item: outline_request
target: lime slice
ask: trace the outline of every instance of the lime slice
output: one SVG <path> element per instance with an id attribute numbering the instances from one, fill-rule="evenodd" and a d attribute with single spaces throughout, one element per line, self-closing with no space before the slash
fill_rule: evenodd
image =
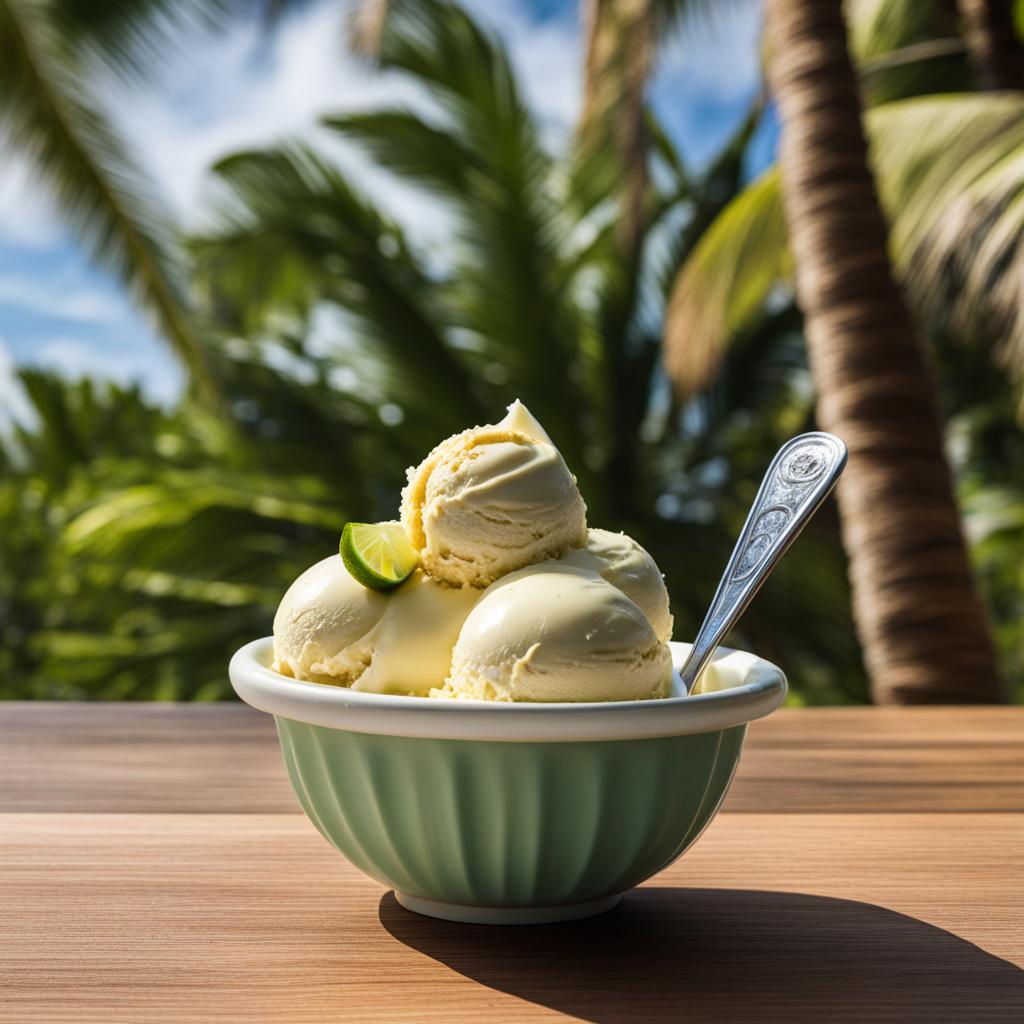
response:
<path id="1" fill-rule="evenodd" d="M 400 585 L 415 569 L 419 561 L 417 553 L 408 540 L 399 522 L 390 521 L 376 524 L 349 523 L 344 526 L 339 548 L 342 559 L 350 574 L 363 586 L 376 591 L 388 591 Z"/>

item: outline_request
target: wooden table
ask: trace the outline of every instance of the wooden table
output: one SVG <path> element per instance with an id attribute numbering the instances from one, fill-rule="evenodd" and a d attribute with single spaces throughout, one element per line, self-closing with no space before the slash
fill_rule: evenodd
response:
<path id="1" fill-rule="evenodd" d="M 692 851 L 601 919 L 538 928 L 506 929 L 447 924 L 410 915 L 327 846 L 300 812 L 288 788 L 270 720 L 241 706 L 0 704 L 0 1019 L 4 1024 L 160 1022 L 501 1022 L 579 1020 L 608 1024 L 643 1022 L 965 1022 L 1024 1023 L 1024 708 L 788 710 L 752 727 L 740 771 L 723 811 Z"/>

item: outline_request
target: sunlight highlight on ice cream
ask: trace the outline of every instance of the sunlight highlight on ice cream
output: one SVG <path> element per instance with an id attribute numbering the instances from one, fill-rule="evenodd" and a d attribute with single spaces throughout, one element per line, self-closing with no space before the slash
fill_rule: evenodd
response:
<path id="1" fill-rule="evenodd" d="M 467 618 L 454 649 L 451 673 L 445 687 L 435 695 L 501 701 L 567 702 L 645 699 L 666 696 L 672 674 L 669 650 L 658 639 L 647 617 L 631 599 L 596 573 L 553 560 L 508 574 L 489 588 Z"/>

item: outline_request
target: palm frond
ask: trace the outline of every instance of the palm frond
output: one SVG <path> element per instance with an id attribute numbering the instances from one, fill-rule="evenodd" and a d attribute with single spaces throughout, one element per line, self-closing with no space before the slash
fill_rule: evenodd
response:
<path id="1" fill-rule="evenodd" d="M 722 18 L 723 12 L 743 6 L 741 0 L 658 0 L 653 4 L 655 22 L 659 38 L 679 29 L 684 31 L 697 26 L 709 25 L 714 28 L 716 18 Z"/>
<path id="2" fill-rule="evenodd" d="M 487 175 L 489 161 L 478 161 L 477 153 L 460 139 L 457 132 L 429 124 L 412 112 L 400 110 L 384 110 L 327 117 L 323 123 L 357 143 L 378 162 L 392 172 L 456 202 L 462 201 L 475 179 Z"/>
<path id="3" fill-rule="evenodd" d="M 145 78 L 168 67 L 185 40 L 219 29 L 233 16 L 246 9 L 247 5 L 241 0 L 103 0 L 102 4 L 90 0 L 50 0 L 45 10 L 65 49 L 75 55 L 85 50 L 102 60 L 103 65 L 129 80 Z M 31 3 L 24 9 L 36 17 L 29 8 L 43 6 Z M 25 0 L 12 0 L 18 6 Z"/>
<path id="4" fill-rule="evenodd" d="M 434 425 L 439 438 L 460 422 L 484 415 L 479 389 L 448 341 L 438 306 L 436 289 L 400 231 L 358 194 L 340 171 L 307 147 L 295 145 L 266 151 L 238 154 L 216 165 L 225 193 L 219 224 L 207 235 L 192 244 L 205 290 L 205 306 L 225 329 L 249 334 L 266 328 L 269 316 L 285 311 L 304 318 L 326 301 L 345 311 L 347 331 L 336 339 L 335 359 L 353 365 L 367 394 L 384 393 L 422 424 Z M 374 373 L 389 374 L 387 387 L 371 388 Z"/>
<path id="5" fill-rule="evenodd" d="M 722 348 L 733 335 L 751 324 L 763 307 L 766 296 L 775 284 L 788 276 L 791 269 L 785 221 L 779 197 L 777 172 L 773 168 L 764 174 L 730 203 L 699 242 L 676 280 L 667 309 L 664 328 L 665 365 L 677 388 L 686 395 L 706 385 L 719 365 Z"/>
<path id="6" fill-rule="evenodd" d="M 144 458 L 151 450 L 151 437 L 158 434 L 165 424 L 165 416 L 158 410 L 144 405 L 137 385 L 120 386 L 110 382 L 101 383 L 86 379 L 70 382 L 43 371 L 23 367 L 17 375 L 31 409 L 30 424 L 16 426 L 8 440 L 11 461 L 15 466 L 30 465 L 55 488 L 65 487 L 76 468 L 97 458 L 111 447 L 111 435 L 119 432 L 118 454 L 126 458 Z"/>
<path id="7" fill-rule="evenodd" d="M 329 125 L 370 151 L 384 168 L 443 199 L 456 216 L 457 232 L 452 251 L 456 266 L 443 295 L 454 327 L 466 341 L 466 356 L 484 373 L 493 369 L 505 383 L 505 394 L 518 392 L 528 400 L 571 460 L 586 472 L 583 440 L 577 432 L 585 402 L 580 381 L 592 377 L 582 336 L 585 329 L 567 288 L 569 268 L 564 252 L 569 227 L 552 186 L 554 163 L 541 144 L 538 127 L 520 92 L 507 54 L 499 41 L 480 28 L 456 5 L 435 0 L 392 0 L 382 31 L 376 59 L 381 67 L 409 74 L 426 89 L 439 115 L 432 121 L 398 110 L 326 120 Z"/>
<path id="8" fill-rule="evenodd" d="M 693 182 L 684 177 L 679 192 L 668 196 L 659 215 L 671 214 L 676 206 L 681 204 L 686 208 L 687 218 L 681 231 L 677 231 L 660 262 L 657 277 L 661 301 L 667 302 L 682 265 L 689 257 L 708 229 L 743 188 L 747 150 L 764 113 L 765 97 L 763 93 L 757 96 L 734 132 L 697 181 Z"/>
<path id="9" fill-rule="evenodd" d="M 298 481 L 289 480 L 285 494 L 279 482 L 264 480 L 262 485 L 250 476 L 239 482 L 224 481 L 225 474 L 208 472 L 162 473 L 159 483 L 140 485 L 110 493 L 76 517 L 64 530 L 64 541 L 73 554 L 87 548 L 99 556 L 108 557 L 130 550 L 133 537 L 144 535 L 151 540 L 154 528 L 176 533 L 181 544 L 195 544 L 196 538 L 185 535 L 181 528 L 211 509 L 228 512 L 224 527 L 239 529 L 241 516 L 275 520 L 339 532 L 346 520 L 345 511 L 331 505 L 300 500 L 290 495 Z M 324 487 L 317 481 L 308 481 L 305 490 Z"/>
<path id="10" fill-rule="evenodd" d="M 156 201 L 142 185 L 146 178 L 101 110 L 88 100 L 89 90 L 49 16 L 49 6 L 39 0 L 1 0 L 0 15 L 0 128 L 10 144 L 28 156 L 62 211 L 67 224 L 100 264 L 109 267 L 155 318 L 164 337 L 200 383 L 211 380 L 190 314 L 173 232 Z"/>
<path id="11" fill-rule="evenodd" d="M 889 105 L 870 119 L 883 201 L 892 212 L 892 247 L 913 301 L 924 314 L 934 319 L 948 313 L 961 337 L 987 340 L 1020 381 L 1024 375 L 1024 205 L 1024 93 L 1007 93 L 998 95 L 939 96 Z"/>
<path id="12" fill-rule="evenodd" d="M 848 0 L 845 6 L 851 52 L 858 66 L 867 105 L 875 105 L 922 94 L 965 90 L 972 87 L 973 81 L 966 55 L 966 48 L 959 32 L 954 4 L 913 0 Z"/>
<path id="13" fill-rule="evenodd" d="M 899 49 L 928 35 L 934 26 L 938 4 L 911 0 L 847 0 L 845 11 L 849 29 L 849 42 L 852 53 L 858 61 L 873 58 Z"/>

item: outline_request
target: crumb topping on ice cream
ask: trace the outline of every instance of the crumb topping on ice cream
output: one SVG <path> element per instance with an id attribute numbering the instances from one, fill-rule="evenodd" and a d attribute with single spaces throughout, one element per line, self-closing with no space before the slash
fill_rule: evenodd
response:
<path id="1" fill-rule="evenodd" d="M 526 433 L 517 426 L 529 426 L 513 407 L 507 422 L 469 429 L 439 444 L 419 466 L 409 470 L 409 482 L 402 495 L 401 521 L 425 571 L 448 585 L 484 588 L 509 572 L 562 554 L 587 542 L 586 509 L 575 480 L 556 448 L 546 439 Z"/>

